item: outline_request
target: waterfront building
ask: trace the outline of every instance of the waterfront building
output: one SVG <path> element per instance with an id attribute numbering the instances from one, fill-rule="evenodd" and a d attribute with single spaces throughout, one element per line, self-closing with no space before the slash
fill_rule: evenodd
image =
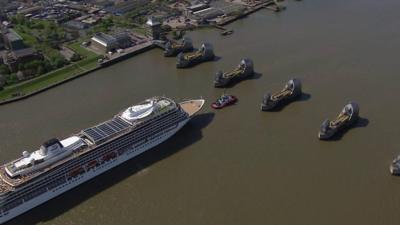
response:
<path id="1" fill-rule="evenodd" d="M 189 16 L 195 12 L 205 9 L 209 8 L 209 5 L 207 4 L 202 3 L 198 4 L 186 7 L 185 11 L 184 12 L 185 16 Z"/>
<path id="2" fill-rule="evenodd" d="M 115 34 L 113 36 L 117 42 L 119 48 L 127 48 L 131 46 L 132 45 L 132 41 L 130 37 L 127 33 L 123 32 Z"/>
<path id="3" fill-rule="evenodd" d="M 93 47 L 105 53 L 107 52 L 114 51 L 119 48 L 123 49 L 129 47 L 133 44 L 132 43 L 130 36 L 126 33 L 122 32 L 123 33 L 118 33 L 113 35 L 109 35 L 104 33 L 98 33 L 94 35 L 91 39 L 92 48 Z"/>
<path id="4" fill-rule="evenodd" d="M 114 38 L 110 35 L 103 33 L 96 33 L 91 39 L 91 45 L 101 51 L 105 53 L 111 51 L 115 50 L 118 46 L 116 39 Z"/>
<path id="5" fill-rule="evenodd" d="M 161 27 L 162 23 L 155 18 L 153 17 L 149 17 L 146 23 L 147 29 L 147 35 L 153 38 L 153 40 L 159 40 L 161 37 L 162 30 Z"/>
<path id="6" fill-rule="evenodd" d="M 195 18 L 202 20 L 208 20 L 218 18 L 216 17 L 224 15 L 224 12 L 220 9 L 214 8 L 210 7 L 212 8 L 208 8 L 198 11 L 197 11 L 192 14 L 196 17 Z"/>
<path id="7" fill-rule="evenodd" d="M 37 52 L 32 48 L 22 48 L 24 49 L 20 49 L 12 51 L 6 50 L 8 51 L 4 51 L 2 56 L 3 58 L 3 63 L 7 65 L 12 72 L 16 72 L 18 69 L 18 65 L 21 64 L 29 62 L 33 60 L 39 60 L 43 59 L 42 55 Z"/>

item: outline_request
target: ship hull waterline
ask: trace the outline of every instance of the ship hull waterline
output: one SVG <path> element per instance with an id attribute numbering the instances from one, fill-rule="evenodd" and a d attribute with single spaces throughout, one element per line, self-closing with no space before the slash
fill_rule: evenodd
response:
<path id="1" fill-rule="evenodd" d="M 30 200 L 25 202 L 19 206 L 10 210 L 4 214 L 0 216 L 0 225 L 28 211 L 33 208 L 42 204 L 75 187 L 121 164 L 126 161 L 135 157 L 167 140 L 182 128 L 192 117 L 190 117 L 178 123 L 173 129 L 166 131 L 168 132 L 162 131 L 154 136 L 150 141 L 146 142 L 141 145 L 136 147 L 132 146 L 127 148 L 127 151 L 113 159 L 110 160 L 76 177 L 69 180 L 65 183 L 46 192 Z"/>

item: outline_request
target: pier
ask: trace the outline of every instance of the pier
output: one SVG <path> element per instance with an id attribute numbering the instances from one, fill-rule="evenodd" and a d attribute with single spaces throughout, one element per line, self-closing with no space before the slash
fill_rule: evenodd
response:
<path id="1" fill-rule="evenodd" d="M 119 53 L 118 52 L 114 53 L 111 56 L 107 55 L 106 58 L 105 58 L 98 62 L 101 67 L 105 67 L 116 63 L 126 59 L 133 56 L 144 52 L 152 49 L 156 47 L 160 47 L 160 46 L 156 44 L 151 40 L 149 40 L 145 42 L 123 50 L 123 52 Z"/>
<path id="2" fill-rule="evenodd" d="M 221 20 L 217 22 L 216 26 L 215 26 L 216 28 L 224 26 L 233 22 L 237 20 L 247 16 L 261 9 L 271 7 L 275 7 L 279 8 L 276 1 L 274 0 L 270 0 L 270 1 L 256 5 L 250 8 L 242 14 L 238 16 L 230 17 Z"/>

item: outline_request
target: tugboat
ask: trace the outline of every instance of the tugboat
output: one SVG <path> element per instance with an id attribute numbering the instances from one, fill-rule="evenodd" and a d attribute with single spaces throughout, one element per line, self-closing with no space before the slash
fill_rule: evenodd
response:
<path id="1" fill-rule="evenodd" d="M 212 45 L 207 43 L 204 43 L 198 51 L 184 55 L 182 52 L 178 54 L 177 59 L 176 67 L 179 68 L 185 68 L 193 66 L 202 62 L 209 61 L 213 60 L 215 56 L 213 50 Z"/>
<path id="2" fill-rule="evenodd" d="M 212 103 L 211 107 L 215 109 L 220 109 L 233 104 L 237 102 L 238 99 L 234 96 L 233 95 L 229 95 L 223 94 L 220 98 L 215 101 L 217 102 Z"/>
<path id="3" fill-rule="evenodd" d="M 400 155 L 398 155 L 392 162 L 392 164 L 391 164 L 389 169 L 391 174 L 393 175 L 400 176 Z"/>
<path id="4" fill-rule="evenodd" d="M 343 129 L 352 125 L 358 120 L 359 116 L 359 107 L 357 103 L 351 102 L 344 106 L 344 107 L 339 115 L 333 121 L 325 120 L 322 124 L 320 130 L 318 134 L 318 138 L 321 140 L 325 140 L 329 139 L 335 135 L 338 131 Z"/>
<path id="5" fill-rule="evenodd" d="M 302 95 L 301 83 L 299 79 L 290 79 L 286 84 L 284 88 L 279 92 L 272 94 L 268 93 L 264 95 L 263 100 L 261 104 L 261 110 L 264 111 L 272 110 L 274 108 L 279 104 L 287 103 L 293 100 L 294 100 Z"/>
<path id="6" fill-rule="evenodd" d="M 254 70 L 253 61 L 250 59 L 242 59 L 238 66 L 233 70 L 234 71 L 224 73 L 221 71 L 217 72 L 215 76 L 214 82 L 214 86 L 217 87 L 223 87 L 227 85 L 232 81 L 234 80 L 243 79 L 254 74 Z"/>
<path id="7" fill-rule="evenodd" d="M 183 52 L 188 52 L 193 51 L 193 46 L 192 41 L 190 38 L 186 37 L 184 37 L 181 43 L 178 43 L 170 41 L 167 42 L 165 47 L 164 54 L 165 57 L 170 57 L 175 56 L 180 53 Z"/>

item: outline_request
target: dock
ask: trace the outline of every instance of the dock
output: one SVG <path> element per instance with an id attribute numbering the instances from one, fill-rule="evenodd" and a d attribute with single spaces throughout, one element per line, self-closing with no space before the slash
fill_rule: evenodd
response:
<path id="1" fill-rule="evenodd" d="M 247 16 L 261 9 L 265 9 L 263 8 L 270 9 L 274 9 L 275 12 L 277 10 L 275 9 L 280 9 L 280 8 L 275 0 L 271 0 L 254 6 L 249 8 L 249 9 L 242 14 L 238 16 L 230 17 L 227 18 L 219 21 L 217 23 L 215 26 L 216 28 L 220 29 L 220 27 L 224 26 L 233 22 L 237 20 Z"/>
<path id="2" fill-rule="evenodd" d="M 150 40 L 143 43 L 134 46 L 129 48 L 124 49 L 124 51 L 120 53 L 113 53 L 112 55 L 108 56 L 107 56 L 102 60 L 99 63 L 100 66 L 103 67 L 109 66 L 133 56 L 142 53 L 160 46 L 156 45 L 153 41 Z"/>

